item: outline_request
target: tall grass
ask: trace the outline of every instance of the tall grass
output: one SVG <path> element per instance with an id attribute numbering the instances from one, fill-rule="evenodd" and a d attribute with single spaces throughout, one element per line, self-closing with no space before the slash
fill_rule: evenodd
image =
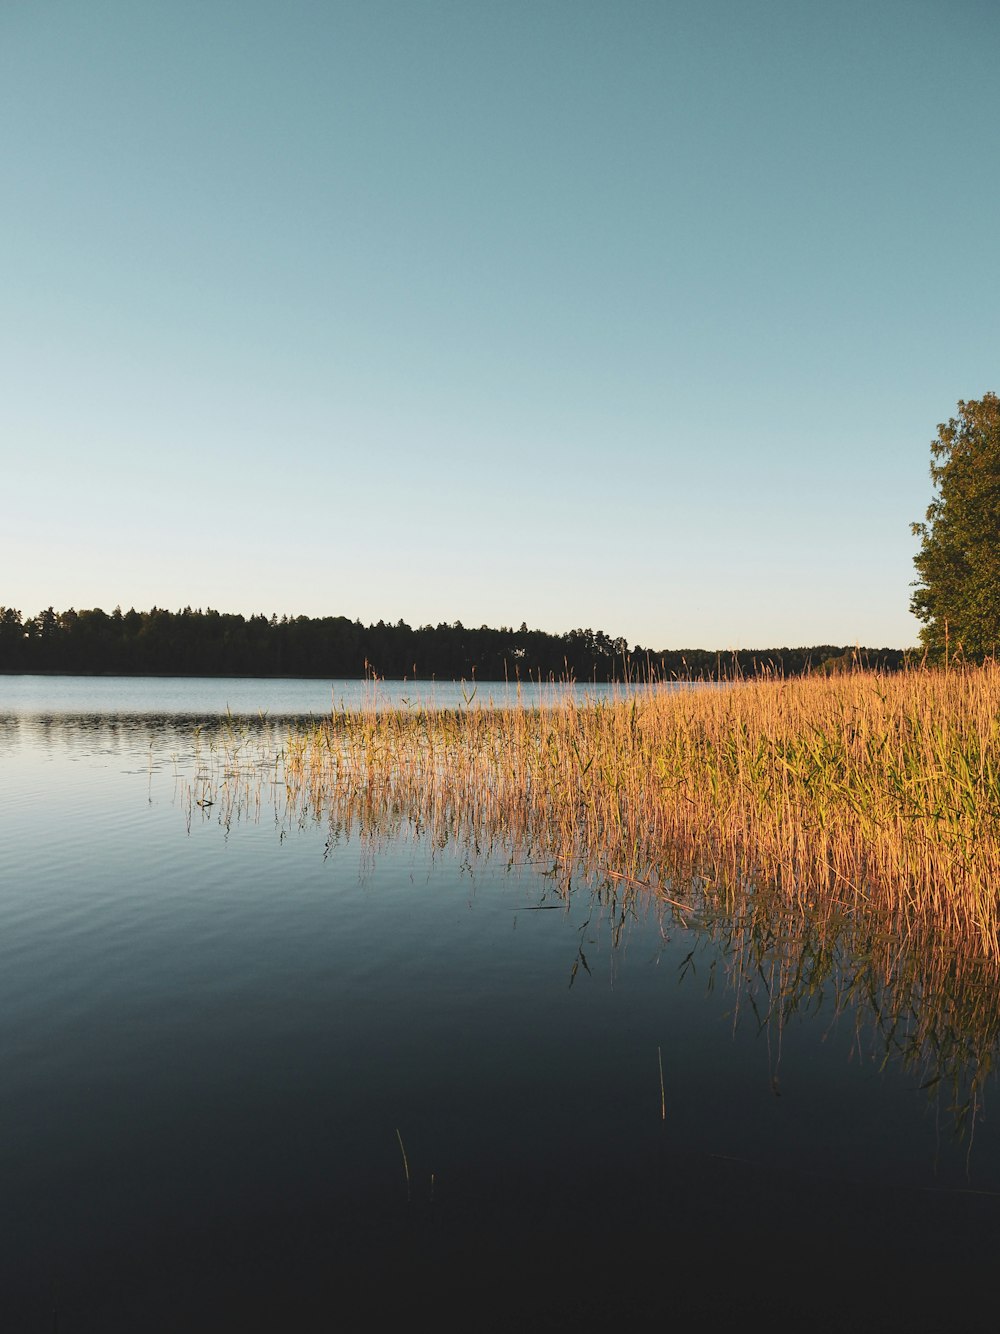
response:
<path id="1" fill-rule="evenodd" d="M 582 875 L 618 933 L 643 895 L 681 925 L 695 925 L 721 947 L 732 984 L 761 1022 L 781 1026 L 792 1011 L 832 996 L 835 1006 L 870 1015 L 878 1044 L 913 1071 L 924 1085 L 946 1093 L 958 1123 L 972 1125 L 1000 1031 L 1000 668 L 917 670 L 896 677 L 865 674 L 633 692 L 605 702 L 581 702 L 567 692 L 532 709 L 498 709 L 475 702 L 459 710 L 340 711 L 318 726 L 286 733 L 271 723 L 243 733 L 231 726 L 195 745 L 187 809 L 226 824 L 272 811 L 282 832 L 293 822 L 324 821 L 331 841 L 356 833 L 373 845 L 410 830 L 439 847 L 454 843 L 467 853 L 500 853 L 510 861 L 544 861 L 552 883 L 566 891 Z"/>
<path id="2" fill-rule="evenodd" d="M 414 823 L 440 841 L 456 837 L 521 857 L 543 857 L 572 870 L 642 885 L 695 911 L 764 891 L 804 912 L 864 914 L 897 937 L 925 933 L 997 961 L 1000 955 L 1000 667 L 913 671 L 891 677 L 860 673 L 838 677 L 751 681 L 720 687 L 639 691 L 610 701 L 581 703 L 568 694 L 536 709 L 409 710 L 336 714 L 320 726 L 288 737 L 283 770 L 289 798 L 301 808 L 331 812 L 348 821 L 380 813 Z"/>

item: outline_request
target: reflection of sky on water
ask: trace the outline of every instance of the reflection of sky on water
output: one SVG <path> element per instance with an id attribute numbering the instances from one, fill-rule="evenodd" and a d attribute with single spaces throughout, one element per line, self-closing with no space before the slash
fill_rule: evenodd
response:
<path id="1" fill-rule="evenodd" d="M 570 686 L 560 683 L 516 682 L 449 682 L 361 680 L 341 681 L 284 679 L 121 677 L 0 676 L 0 716 L 165 715 L 205 720 L 230 714 L 248 718 L 261 716 L 296 718 L 328 715 L 331 711 L 399 707 L 455 708 L 490 704 L 535 706 L 540 702 L 554 702 L 572 692 L 576 698 L 604 699 L 620 696 L 625 686 L 593 683 Z M 647 688 L 632 685 L 633 692 Z"/>

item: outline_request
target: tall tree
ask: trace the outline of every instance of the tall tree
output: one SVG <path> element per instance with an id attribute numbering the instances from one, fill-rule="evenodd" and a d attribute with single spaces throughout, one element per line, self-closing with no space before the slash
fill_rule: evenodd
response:
<path id="1" fill-rule="evenodd" d="M 931 476 L 935 491 L 924 522 L 912 524 L 913 533 L 921 538 L 921 548 L 913 560 L 919 575 L 911 601 L 911 609 L 924 624 L 920 638 L 933 653 L 951 648 L 977 659 L 1000 648 L 1000 397 L 988 392 L 979 400 L 958 403 L 958 417 L 939 425 L 937 438 L 931 443 Z"/>

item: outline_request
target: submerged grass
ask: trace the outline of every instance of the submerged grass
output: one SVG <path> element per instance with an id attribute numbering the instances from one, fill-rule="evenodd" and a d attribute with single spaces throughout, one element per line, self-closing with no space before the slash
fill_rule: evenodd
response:
<path id="1" fill-rule="evenodd" d="M 647 887 L 693 910 L 729 906 L 764 890 L 814 918 L 861 913 L 895 937 L 931 932 L 937 939 L 996 961 L 1000 955 L 1000 668 L 992 664 L 976 669 L 918 670 L 892 676 L 861 673 L 835 678 L 754 680 L 720 687 L 647 689 L 609 701 L 581 702 L 568 694 L 536 708 L 343 712 L 288 738 L 283 763 L 288 797 L 301 808 L 361 821 L 377 813 L 412 823 L 439 842 L 454 838 L 521 857 L 546 858 L 566 868 Z"/>

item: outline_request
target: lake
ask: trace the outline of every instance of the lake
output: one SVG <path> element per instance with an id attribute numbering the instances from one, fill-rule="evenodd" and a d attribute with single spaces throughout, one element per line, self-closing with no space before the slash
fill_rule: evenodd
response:
<path id="1" fill-rule="evenodd" d="M 992 1269 L 1000 1236 L 1000 1151 L 991 1068 L 998 1032 L 995 978 L 977 988 L 890 942 L 814 941 L 790 922 L 693 917 L 638 890 L 553 875 L 554 868 L 423 835 L 402 813 L 374 827 L 291 810 L 266 772 L 237 809 L 194 802 L 198 772 L 217 761 L 219 729 L 238 728 L 262 752 L 279 750 L 289 724 L 337 709 L 538 703 L 540 687 L 349 682 L 0 677 L 0 1327 L 21 1331 L 376 1329 L 403 1318 L 446 1329 L 660 1328 L 682 1320 L 710 1330 L 734 1318 L 827 1330 L 979 1329 L 994 1305 Z"/>

